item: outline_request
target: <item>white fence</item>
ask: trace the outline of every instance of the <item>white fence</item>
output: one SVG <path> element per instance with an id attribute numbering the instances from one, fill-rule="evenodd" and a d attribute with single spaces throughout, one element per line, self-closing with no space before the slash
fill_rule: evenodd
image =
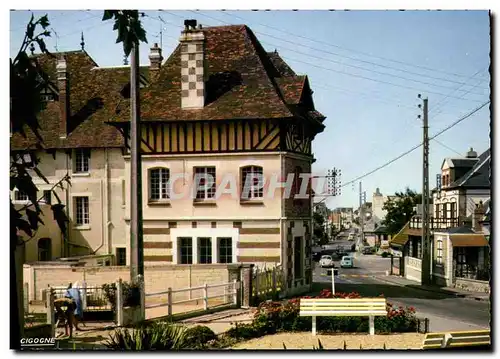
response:
<path id="1" fill-rule="evenodd" d="M 89 310 L 111 310 L 111 303 L 108 302 L 105 296 L 104 291 L 101 286 L 87 286 L 83 283 L 82 287 L 78 288 L 81 296 L 82 302 L 82 308 L 84 311 Z M 67 286 L 53 286 L 52 289 L 56 298 L 60 298 L 64 297 L 67 290 Z M 43 290 L 44 292 L 41 297 L 45 300 L 46 296 L 46 290 Z"/>
<path id="2" fill-rule="evenodd" d="M 175 314 L 173 309 L 174 305 L 190 304 L 202 302 L 203 306 L 199 309 L 207 310 L 211 307 L 227 304 L 238 305 L 238 296 L 240 292 L 239 287 L 242 284 L 235 279 L 233 282 L 211 285 L 204 284 L 203 286 L 184 288 L 175 290 L 169 287 L 166 291 L 145 294 L 146 301 L 150 303 L 145 305 L 145 309 L 150 309 L 162 307 L 167 307 L 167 315 Z M 181 294 L 187 294 L 188 299 L 174 299 L 175 294 Z M 166 296 L 164 300 L 160 299 L 160 303 L 153 303 L 157 301 L 152 299 L 153 297 Z M 176 312 L 187 312 L 190 310 L 184 310 L 181 308 Z M 200 293 L 193 298 L 193 292 Z M 193 310 L 198 308 L 189 308 Z M 216 301 L 212 299 L 220 299 Z"/>

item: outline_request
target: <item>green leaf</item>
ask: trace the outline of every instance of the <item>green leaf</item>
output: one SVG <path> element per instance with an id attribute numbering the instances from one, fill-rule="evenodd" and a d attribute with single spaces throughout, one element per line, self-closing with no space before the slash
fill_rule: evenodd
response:
<path id="1" fill-rule="evenodd" d="M 27 215 L 30 226 L 33 230 L 37 230 L 38 228 L 39 216 L 35 211 L 28 209 L 26 209 L 26 215 Z"/>
<path id="2" fill-rule="evenodd" d="M 115 11 L 109 10 L 104 10 L 104 12 L 103 16 L 102 21 L 104 21 L 108 20 L 112 18 Z"/>
<path id="3" fill-rule="evenodd" d="M 30 224 L 25 220 L 21 219 L 17 219 L 15 222 L 16 228 L 17 228 L 21 231 L 25 232 L 27 235 L 31 237 L 32 235 L 32 230 Z"/>
<path id="4" fill-rule="evenodd" d="M 44 28 L 43 29 L 47 28 L 50 24 L 48 19 L 48 15 L 47 14 L 43 16 L 39 19 L 39 20 L 40 25 Z"/>
<path id="5" fill-rule="evenodd" d="M 36 174 L 48 184 L 49 184 L 49 181 L 48 180 L 38 168 L 39 167 L 34 167 L 33 169 Z"/>

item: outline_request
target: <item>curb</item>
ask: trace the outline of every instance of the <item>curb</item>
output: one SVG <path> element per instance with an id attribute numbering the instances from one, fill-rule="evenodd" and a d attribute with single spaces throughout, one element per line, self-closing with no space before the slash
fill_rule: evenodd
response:
<path id="1" fill-rule="evenodd" d="M 461 293 L 445 291 L 437 289 L 425 288 L 415 286 L 414 288 L 418 290 L 422 290 L 424 291 L 437 293 L 444 294 L 452 296 L 459 298 L 461 298 L 478 301 L 488 301 L 489 297 L 479 297 L 471 295 L 469 295 Z M 382 279 L 382 277 L 374 277 L 381 281 L 388 283 L 400 285 L 405 285 L 403 284 L 398 282 L 385 279 Z"/>

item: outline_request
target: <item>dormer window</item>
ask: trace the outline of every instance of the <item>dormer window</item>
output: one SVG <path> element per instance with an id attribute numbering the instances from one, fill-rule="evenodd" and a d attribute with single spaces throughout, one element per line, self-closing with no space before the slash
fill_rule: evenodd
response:
<path id="1" fill-rule="evenodd" d="M 55 101 L 55 94 L 50 90 L 46 88 L 45 88 L 40 91 L 40 100 L 43 102 L 50 102 Z"/>

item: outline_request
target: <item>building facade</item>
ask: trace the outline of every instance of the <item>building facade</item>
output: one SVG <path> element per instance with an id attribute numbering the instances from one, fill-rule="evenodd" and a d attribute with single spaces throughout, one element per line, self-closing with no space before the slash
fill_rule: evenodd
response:
<path id="1" fill-rule="evenodd" d="M 149 67 L 141 67 L 141 132 L 144 253 L 145 265 L 168 263 L 178 264 L 253 263 L 261 267 L 279 265 L 283 267 L 289 290 L 311 285 L 311 259 L 312 205 L 309 181 L 300 178 L 299 174 L 310 174 L 313 157 L 311 144 L 317 134 L 323 131 L 325 117 L 315 110 L 307 76 L 297 76 L 276 52 L 267 53 L 249 28 L 243 25 L 202 28 L 187 26 L 180 36 L 179 45 L 164 63 L 157 44 L 151 50 Z M 91 254 L 112 254 L 116 263 L 129 264 L 129 244 L 130 198 L 129 107 L 130 88 L 128 67 L 99 68 L 85 51 L 59 54 L 59 60 L 44 61 L 45 67 L 57 83 L 54 99 L 41 116 L 48 140 L 44 150 L 56 153 L 55 160 L 44 159 L 42 172 L 48 173 L 49 187 L 67 172 L 73 185 L 58 196 L 67 207 L 71 225 L 67 237 L 63 236 L 64 253 L 54 249 L 51 260 L 64 256 Z M 26 141 L 14 134 L 12 141 L 13 149 L 22 149 Z M 49 230 L 55 237 L 57 229 Z"/>

